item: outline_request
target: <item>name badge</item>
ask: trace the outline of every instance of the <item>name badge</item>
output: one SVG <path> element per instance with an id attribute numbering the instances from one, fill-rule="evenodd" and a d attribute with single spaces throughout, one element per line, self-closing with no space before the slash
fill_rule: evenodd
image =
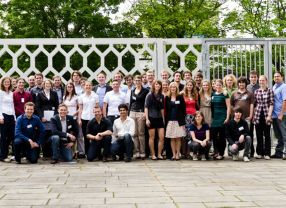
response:
<path id="1" fill-rule="evenodd" d="M 70 125 L 69 124 L 68 129 L 71 129 L 72 127 L 72 125 Z"/>
<path id="2" fill-rule="evenodd" d="M 26 128 L 32 128 L 32 125 L 30 124 L 26 126 L 28 127 Z"/>
<path id="3" fill-rule="evenodd" d="M 136 100 L 136 97 L 134 96 L 131 97 L 133 98 L 131 99 Z"/>
<path id="4" fill-rule="evenodd" d="M 180 104 L 180 101 L 175 101 L 175 104 Z"/>
<path id="5" fill-rule="evenodd" d="M 23 98 L 21 98 L 21 102 L 24 103 L 25 101 L 25 99 Z"/>
<path id="6" fill-rule="evenodd" d="M 245 130 L 244 129 L 243 125 L 242 127 L 239 127 L 239 131 Z"/>

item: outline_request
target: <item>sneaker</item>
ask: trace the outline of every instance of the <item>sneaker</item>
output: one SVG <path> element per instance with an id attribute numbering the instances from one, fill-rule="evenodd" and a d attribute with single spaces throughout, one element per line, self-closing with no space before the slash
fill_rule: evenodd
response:
<path id="1" fill-rule="evenodd" d="M 202 161 L 206 161 L 206 159 L 205 155 L 202 155 L 201 158 Z"/>
<path id="2" fill-rule="evenodd" d="M 232 160 L 234 161 L 238 161 L 239 158 L 238 155 L 232 155 Z"/>
<path id="3" fill-rule="evenodd" d="M 270 160 L 271 159 L 270 156 L 266 155 L 267 156 L 264 156 L 265 161 L 266 160 Z"/>
<path id="4" fill-rule="evenodd" d="M 262 155 L 256 155 L 256 157 L 254 158 L 258 159 L 262 159 Z M 268 155 L 268 157 L 269 157 L 269 156 Z"/>
<path id="5" fill-rule="evenodd" d="M 243 159 L 244 162 L 249 162 L 250 161 L 248 157 L 246 156 L 244 156 Z"/>
<path id="6" fill-rule="evenodd" d="M 198 158 L 196 154 L 193 154 L 193 161 L 198 161 Z"/>

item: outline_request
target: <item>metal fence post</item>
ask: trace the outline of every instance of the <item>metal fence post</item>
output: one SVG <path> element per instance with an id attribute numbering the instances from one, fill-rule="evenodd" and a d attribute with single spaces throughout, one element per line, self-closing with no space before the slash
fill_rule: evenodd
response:
<path id="1" fill-rule="evenodd" d="M 264 75 L 267 76 L 268 80 L 268 85 L 271 89 L 272 85 L 272 45 L 270 41 L 269 40 L 265 40 L 264 55 Z"/>
<path id="2" fill-rule="evenodd" d="M 209 57 L 210 59 L 209 54 L 209 46 L 207 42 L 208 41 L 203 41 L 202 46 L 202 50 L 201 57 L 202 55 L 201 61 L 202 61 L 201 65 L 204 76 L 206 79 L 210 80 L 210 68 Z"/>

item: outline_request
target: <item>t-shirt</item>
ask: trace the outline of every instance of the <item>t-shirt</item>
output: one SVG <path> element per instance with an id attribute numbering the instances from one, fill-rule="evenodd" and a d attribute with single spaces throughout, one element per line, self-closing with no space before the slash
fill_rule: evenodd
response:
<path id="1" fill-rule="evenodd" d="M 238 91 L 236 91 L 232 94 L 231 99 L 231 104 L 234 108 L 239 107 L 241 108 L 243 113 L 242 114 L 242 119 L 249 117 L 250 113 L 250 105 L 253 104 L 254 104 L 254 97 L 253 93 L 250 92 L 246 90 L 246 91 L 242 93 Z"/>
<path id="2" fill-rule="evenodd" d="M 207 124 L 203 124 L 201 128 L 199 130 L 196 125 L 192 124 L 191 124 L 189 128 L 189 131 L 193 131 L 195 134 L 196 139 L 201 140 L 199 141 L 204 141 L 202 140 L 206 139 L 206 131 L 209 130 L 209 125 Z"/>
<path id="3" fill-rule="evenodd" d="M 161 112 L 162 109 L 164 109 L 164 105 L 163 103 L 164 97 L 161 93 L 161 95 L 155 95 L 154 93 L 150 92 L 146 97 L 145 104 L 145 108 L 148 108 L 148 116 L 152 118 L 160 118 L 162 117 Z"/>
<path id="4" fill-rule="evenodd" d="M 226 94 L 222 93 L 218 94 L 216 92 L 212 93 L 211 103 L 212 111 L 212 118 L 213 118 L 211 127 L 219 127 L 223 126 L 223 124 L 227 116 L 227 108 L 225 100 L 229 98 L 228 94 Z"/>
<path id="5" fill-rule="evenodd" d="M 104 98 L 104 103 L 107 103 L 108 105 L 108 112 L 107 116 L 117 116 L 119 115 L 118 106 L 125 103 L 125 94 L 120 91 L 119 92 L 109 91 L 111 92 L 107 92 Z"/>
<path id="6" fill-rule="evenodd" d="M 90 95 L 88 95 L 85 93 L 80 95 L 78 99 L 78 103 L 81 104 L 82 104 L 82 112 L 81 119 L 86 120 L 91 120 L 94 116 L 93 112 L 93 108 L 95 107 L 98 102 L 99 104 L 99 99 L 98 95 L 94 92 L 92 91 Z"/>

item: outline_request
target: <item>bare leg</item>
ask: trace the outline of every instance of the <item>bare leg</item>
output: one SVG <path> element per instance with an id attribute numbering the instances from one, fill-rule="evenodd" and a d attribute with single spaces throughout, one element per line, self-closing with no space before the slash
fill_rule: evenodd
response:
<path id="1" fill-rule="evenodd" d="M 165 129 L 161 128 L 159 129 L 158 130 L 159 141 L 158 144 L 158 158 L 162 158 L 160 159 L 164 158 L 162 156 L 162 152 L 164 144 L 164 130 Z"/>
<path id="2" fill-rule="evenodd" d="M 152 159 L 155 159 L 156 156 L 155 155 L 154 145 L 155 133 L 155 129 L 149 129 L 149 146 Z"/>

